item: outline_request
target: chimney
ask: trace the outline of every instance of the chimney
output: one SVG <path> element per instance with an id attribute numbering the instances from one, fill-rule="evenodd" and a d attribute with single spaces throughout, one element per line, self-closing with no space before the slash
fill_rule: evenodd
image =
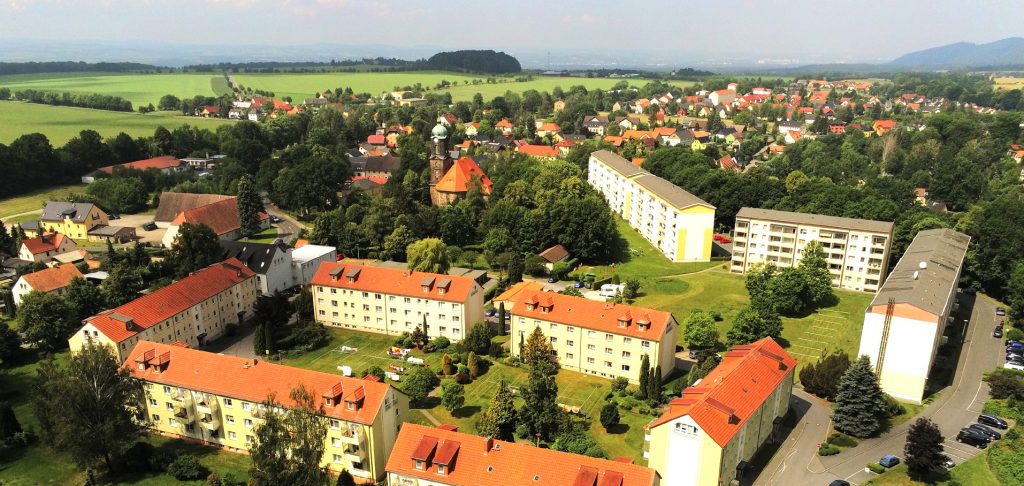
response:
<path id="1" fill-rule="evenodd" d="M 485 455 L 491 451 L 493 447 L 494 441 L 493 437 L 489 436 L 488 435 L 485 439 Z"/>

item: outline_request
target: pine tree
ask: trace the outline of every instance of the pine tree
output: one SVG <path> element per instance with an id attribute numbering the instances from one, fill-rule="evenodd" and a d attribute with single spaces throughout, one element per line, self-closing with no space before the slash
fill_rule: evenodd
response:
<path id="1" fill-rule="evenodd" d="M 802 368 L 799 373 L 799 379 L 805 391 L 816 394 L 816 390 L 814 387 L 816 370 L 814 363 L 809 363 Z"/>
<path id="2" fill-rule="evenodd" d="M 498 321 L 499 325 L 499 330 L 498 332 L 502 335 L 504 335 L 506 327 L 506 318 L 504 302 L 499 303 Z"/>
<path id="3" fill-rule="evenodd" d="M 3 444 L 6 440 L 23 431 L 22 427 L 10 405 L 6 403 L 0 404 L 0 444 Z"/>
<path id="4" fill-rule="evenodd" d="M 533 434 L 538 434 L 542 440 L 549 440 L 557 431 L 561 410 L 557 405 L 558 387 L 554 376 L 557 371 L 552 365 L 541 360 L 531 367 L 527 383 L 522 392 L 524 403 L 523 407 L 519 410 L 519 422 L 527 425 Z"/>
<path id="5" fill-rule="evenodd" d="M 17 254 L 17 250 L 15 247 L 15 238 L 10 235 L 5 224 L 0 220 L 0 255 L 13 256 Z"/>
<path id="6" fill-rule="evenodd" d="M 110 239 L 107 239 L 107 247 L 106 251 L 108 268 L 111 268 L 117 264 L 118 260 L 118 255 Z"/>
<path id="7" fill-rule="evenodd" d="M 250 174 L 244 174 L 238 182 L 237 197 L 237 207 L 240 225 L 240 231 L 245 236 L 250 236 L 259 232 L 260 220 L 259 214 L 265 210 L 263 206 L 262 201 L 258 193 L 254 179 Z"/>
<path id="8" fill-rule="evenodd" d="M 528 366 L 535 367 L 545 362 L 555 368 L 557 364 L 552 354 L 552 348 L 548 339 L 542 332 L 539 327 L 535 327 L 527 339 L 522 351 L 522 359 Z"/>
<path id="9" fill-rule="evenodd" d="M 256 356 L 263 356 L 266 352 L 267 346 L 266 339 L 267 333 L 265 329 L 267 326 L 261 322 L 255 324 L 253 345 L 254 347 L 253 351 Z"/>
<path id="10" fill-rule="evenodd" d="M 508 265 L 508 284 L 514 284 L 522 281 L 522 276 L 525 269 L 524 256 L 519 252 L 512 252 Z"/>
<path id="11" fill-rule="evenodd" d="M 514 403 L 514 396 L 503 378 L 499 383 L 499 387 L 490 404 L 477 426 L 478 432 L 484 436 L 489 436 L 501 440 L 512 440 L 517 418 Z"/>
<path id="12" fill-rule="evenodd" d="M 416 346 L 422 348 L 428 340 L 428 336 L 426 332 L 427 323 L 425 315 L 423 318 L 422 326 L 416 327 L 410 337 Z"/>
<path id="13" fill-rule="evenodd" d="M 937 425 L 928 418 L 919 418 L 911 426 L 908 432 L 905 447 L 905 460 L 911 478 L 922 482 L 931 475 L 943 471 L 945 458 L 943 453 L 944 449 L 943 444 L 944 439 Z"/>
<path id="14" fill-rule="evenodd" d="M 647 399 L 649 395 L 650 365 L 648 354 L 643 354 L 641 364 L 639 375 L 639 382 L 638 397 L 641 399 Z"/>
<path id="15" fill-rule="evenodd" d="M 265 333 L 265 343 L 267 351 L 267 355 L 272 355 L 276 354 L 276 343 L 273 326 L 268 323 L 263 325 L 263 329 Z"/>
<path id="16" fill-rule="evenodd" d="M 836 404 L 833 411 L 833 424 L 837 430 L 850 435 L 863 438 L 872 436 L 881 429 L 885 415 L 885 401 L 880 387 L 869 360 L 868 356 L 862 356 L 854 362 L 841 378 L 836 397 Z"/>
<path id="17" fill-rule="evenodd" d="M 660 401 L 661 397 L 661 372 L 662 372 L 660 364 L 651 370 L 651 375 L 648 381 L 649 390 L 648 391 L 648 399 Z"/>

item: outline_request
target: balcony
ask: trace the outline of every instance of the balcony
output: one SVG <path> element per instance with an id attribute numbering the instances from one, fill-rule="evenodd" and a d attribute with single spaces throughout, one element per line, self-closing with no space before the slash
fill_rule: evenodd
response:
<path id="1" fill-rule="evenodd" d="M 353 449 L 348 449 L 343 452 L 343 457 L 348 461 L 352 463 L 359 463 L 365 461 L 366 457 L 365 448 L 351 448 Z"/>
<path id="2" fill-rule="evenodd" d="M 220 426 L 220 419 L 211 415 L 205 415 L 198 420 L 204 428 L 209 431 L 215 431 L 219 430 Z"/>
<path id="3" fill-rule="evenodd" d="M 179 423 L 186 424 L 191 424 L 194 420 L 194 416 L 187 407 L 179 406 L 175 407 L 175 411 L 174 416 Z"/>
<path id="4" fill-rule="evenodd" d="M 219 404 L 215 398 L 207 396 L 202 396 L 196 403 L 196 409 L 199 414 L 215 415 L 219 410 Z"/>
<path id="5" fill-rule="evenodd" d="M 358 427 L 355 432 L 348 430 L 343 430 L 341 434 L 341 441 L 346 444 L 355 446 L 361 449 L 365 444 L 365 433 L 362 427 Z"/>

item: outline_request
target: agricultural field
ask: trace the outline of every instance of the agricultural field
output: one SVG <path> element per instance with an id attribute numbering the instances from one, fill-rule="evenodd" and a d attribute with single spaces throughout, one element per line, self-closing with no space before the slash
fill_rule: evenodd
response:
<path id="1" fill-rule="evenodd" d="M 1001 90 L 1024 89 L 1024 77 L 998 77 L 993 79 L 994 85 L 994 89 L 998 91 Z"/>
<path id="2" fill-rule="evenodd" d="M 216 96 L 226 91 L 227 86 L 222 75 L 211 73 L 132 74 L 112 73 L 77 73 L 59 74 L 46 73 L 40 74 L 8 75 L 0 76 L 0 87 L 10 88 L 12 92 L 27 89 L 45 91 L 81 93 L 94 93 L 121 97 L 130 100 L 135 108 L 151 103 L 155 106 L 163 95 L 172 94 L 181 98 L 190 98 L 197 95 Z M 221 92 L 216 91 L 214 85 L 220 86 Z M 215 83 L 219 79 L 222 83 Z"/>
<path id="3" fill-rule="evenodd" d="M 146 114 L 130 113 L 5 101 L 0 103 L 0 143 L 9 143 L 21 135 L 36 132 L 46 135 L 54 146 L 62 145 L 85 129 L 95 130 L 105 137 L 112 137 L 121 132 L 134 136 L 151 136 L 156 128 L 162 126 L 172 129 L 186 124 L 214 130 L 220 125 L 230 123 L 230 120 L 186 117 L 170 112 L 157 112 Z"/>
<path id="4" fill-rule="evenodd" d="M 6 223 L 13 223 L 38 218 L 37 213 L 42 211 L 43 205 L 47 200 L 66 200 L 70 195 L 84 193 L 85 184 L 73 184 L 71 185 L 54 187 L 40 190 L 3 200 L 0 200 L 0 218 Z"/>
<path id="5" fill-rule="evenodd" d="M 532 89 L 542 92 L 550 92 L 556 87 L 560 87 L 564 90 L 568 90 L 571 86 L 582 85 L 589 90 L 596 89 L 609 89 L 624 79 L 599 78 L 552 77 L 537 77 L 532 81 L 510 84 L 487 84 L 463 86 L 456 86 L 448 89 L 455 101 L 464 100 L 471 100 L 475 93 L 480 93 L 485 100 L 504 95 L 506 91 L 522 92 Z M 632 86 L 640 87 L 650 82 L 650 80 L 637 78 L 625 80 Z M 694 83 L 686 81 L 672 81 L 667 84 L 686 88 Z"/>

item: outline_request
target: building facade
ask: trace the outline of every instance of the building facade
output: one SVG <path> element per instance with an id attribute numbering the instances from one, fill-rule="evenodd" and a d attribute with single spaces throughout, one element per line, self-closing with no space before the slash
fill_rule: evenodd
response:
<path id="1" fill-rule="evenodd" d="M 292 251 L 292 270 L 294 283 L 297 285 L 306 285 L 310 284 L 316 271 L 322 263 L 327 263 L 336 262 L 338 258 L 337 248 L 330 246 L 304 244 L 306 245 L 298 246 Z"/>
<path id="2" fill-rule="evenodd" d="M 892 241 L 893 223 L 886 222 L 744 207 L 736 214 L 731 271 L 742 274 L 757 264 L 770 263 L 782 268 L 797 266 L 800 261 L 804 248 L 811 240 L 821 243 L 832 278 L 833 286 L 848 290 L 876 292 L 885 278 Z"/>
<path id="3" fill-rule="evenodd" d="M 534 329 L 539 328 L 547 338 L 556 354 L 561 368 L 610 379 L 623 377 L 637 384 L 643 356 L 647 354 L 651 369 L 661 366 L 663 378 L 671 374 L 675 364 L 675 350 L 678 327 L 671 313 L 656 310 L 598 301 L 556 293 L 525 290 L 520 292 L 505 292 L 510 296 L 505 308 L 511 315 L 511 335 L 510 350 L 513 355 L 519 356 L 525 343 Z"/>
<path id="4" fill-rule="evenodd" d="M 251 315 L 258 294 L 256 274 L 235 258 L 196 271 L 187 277 L 118 307 L 86 319 L 82 328 L 69 339 L 71 352 L 76 352 L 89 341 L 110 347 L 119 360 L 123 360 L 139 341 L 144 340 L 167 344 L 179 342 L 192 346 L 200 346 L 223 335 L 228 324 L 240 324 L 245 317 Z"/>
<path id="5" fill-rule="evenodd" d="M 613 212 L 625 220 L 647 240 L 672 261 L 710 261 L 711 257 L 715 207 L 675 185 L 636 166 L 613 152 L 603 150 L 591 153 L 588 170 L 588 183 L 604 195 Z"/>
<path id="6" fill-rule="evenodd" d="M 84 240 L 88 239 L 90 231 L 95 227 L 109 225 L 108 215 L 96 205 L 89 203 L 73 203 L 57 201 L 47 201 L 40 219 L 40 227 L 44 233 L 60 233 L 74 239 Z"/>
<path id="7" fill-rule="evenodd" d="M 265 403 L 272 394 L 282 408 L 294 406 L 289 394 L 296 387 L 303 385 L 313 394 L 315 408 L 322 407 L 328 426 L 322 466 L 337 472 L 346 469 L 357 478 L 376 480 L 384 476 L 387 459 L 395 444 L 399 429 L 409 408 L 407 396 L 389 385 L 372 379 L 359 379 L 318 372 L 143 340 L 136 343 L 123 365 L 144 383 L 145 401 L 144 414 L 152 430 L 166 436 L 202 442 L 244 453 L 254 441 L 255 431 L 267 412 Z"/>
<path id="8" fill-rule="evenodd" d="M 471 278 L 338 262 L 321 264 L 311 283 L 316 319 L 326 325 L 368 332 L 398 335 L 426 325 L 426 334 L 432 338 L 442 336 L 454 341 L 459 341 L 465 338 L 474 323 L 482 321 L 484 317 L 483 304 L 484 291 L 478 283 Z"/>
<path id="9" fill-rule="evenodd" d="M 70 238 L 60 233 L 45 233 L 32 238 L 24 239 L 20 248 L 18 257 L 22 260 L 33 262 L 47 262 L 57 255 L 63 254 L 77 249 L 77 244 Z"/>
<path id="10" fill-rule="evenodd" d="M 269 295 L 283 291 L 294 286 L 292 263 L 292 248 L 280 241 L 268 244 L 239 241 L 228 241 L 220 240 L 220 245 L 222 249 L 221 259 L 235 258 L 242 262 L 256 274 L 258 291 L 262 295 Z"/>
<path id="11" fill-rule="evenodd" d="M 659 478 L 652 469 L 626 462 L 595 458 L 537 447 L 529 444 L 502 441 L 459 432 L 449 425 L 435 428 L 411 423 L 403 425 L 387 463 L 387 486 L 514 486 L 525 485 L 548 486 L 659 486 Z"/>
<path id="12" fill-rule="evenodd" d="M 934 229 L 918 233 L 866 310 L 858 355 L 866 355 L 870 358 L 883 390 L 893 397 L 921 404 L 925 394 L 927 379 L 947 325 L 952 320 L 951 313 L 956 309 L 959 280 L 970 239 L 967 235 L 948 229 Z"/>
<path id="13" fill-rule="evenodd" d="M 766 443 L 777 440 L 782 419 L 789 411 L 796 361 L 769 337 L 748 345 L 736 346 L 724 355 L 722 362 L 704 378 L 682 392 L 682 397 L 673 400 L 663 415 L 647 426 L 644 456 L 648 459 L 648 465 L 657 471 L 665 485 L 682 486 L 716 486 L 729 485 L 742 478 L 747 466 L 760 448 Z"/>
<path id="14" fill-rule="evenodd" d="M 18 306 L 27 294 L 34 291 L 44 293 L 54 292 L 60 295 L 64 293 L 64 289 L 76 278 L 84 278 L 82 274 L 74 264 L 68 263 L 23 275 L 17 280 L 11 289 L 14 305 Z"/>

